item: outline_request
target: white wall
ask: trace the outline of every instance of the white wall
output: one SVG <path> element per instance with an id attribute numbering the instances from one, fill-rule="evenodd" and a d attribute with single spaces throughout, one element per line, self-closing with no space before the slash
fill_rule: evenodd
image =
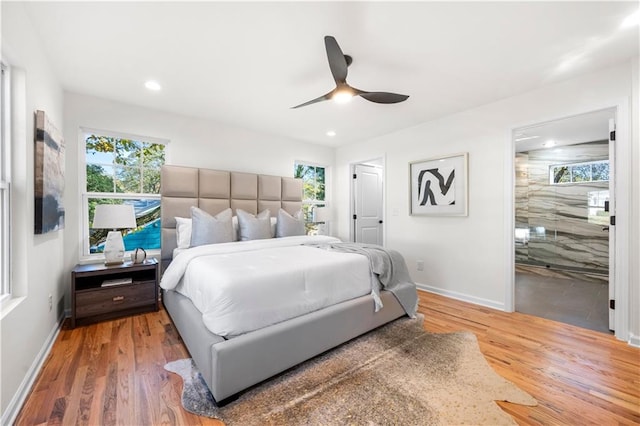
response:
<path id="1" fill-rule="evenodd" d="M 332 166 L 334 161 L 334 148 L 311 144 L 255 132 L 202 119 L 177 115 L 115 102 L 84 95 L 65 93 L 64 108 L 65 112 L 64 131 L 67 147 L 68 165 L 67 174 L 68 194 L 75 194 L 65 201 L 67 205 L 67 220 L 76 226 L 68 226 L 65 250 L 65 264 L 70 269 L 78 260 L 81 247 L 80 234 L 81 215 L 78 181 L 78 156 L 84 152 L 82 144 L 79 140 L 79 132 L 81 127 L 163 139 L 169 141 L 166 152 L 166 163 L 178 165 L 286 176 L 293 176 L 293 162 L 300 160 Z"/>
<path id="2" fill-rule="evenodd" d="M 38 109 L 43 110 L 58 128 L 62 130 L 63 116 L 63 92 L 55 76 L 50 72 L 51 67 L 41 48 L 40 40 L 33 35 L 32 25 L 24 11 L 23 4 L 2 2 L 2 56 L 13 67 L 14 99 L 18 102 L 17 110 L 13 111 L 12 176 L 12 281 L 15 298 L 3 307 L 0 321 L 2 345 L 0 354 L 1 384 L 0 407 L 3 425 L 14 413 L 12 403 L 37 371 L 37 364 L 44 355 L 43 350 L 55 335 L 63 311 L 65 291 L 69 285 L 69 274 L 63 262 L 65 232 L 61 231 L 40 235 L 34 235 L 34 181 L 33 177 L 34 111 Z M 48 294 L 53 296 L 53 309 L 49 311 Z"/>
<path id="3" fill-rule="evenodd" d="M 640 123 L 640 56 L 634 61 L 632 61 L 632 92 L 631 115 L 634 119 L 632 125 L 632 180 L 633 184 L 632 207 L 633 214 L 631 218 L 631 223 L 636 227 L 630 234 L 631 247 L 630 260 L 631 265 L 630 278 L 631 285 L 630 300 L 634 303 L 639 303 L 640 299 Z M 630 316 L 630 339 L 632 344 L 640 347 L 640 309 L 636 304 L 636 309 L 631 309 Z"/>
<path id="4" fill-rule="evenodd" d="M 505 308 L 507 281 L 507 254 L 510 249 L 506 247 L 505 213 L 509 200 L 505 199 L 505 179 L 510 178 L 506 163 L 511 128 L 536 123 L 615 105 L 620 101 L 631 102 L 632 80 L 638 78 L 637 68 L 632 78 L 632 66 L 630 62 L 615 67 L 449 116 L 361 143 L 337 149 L 334 174 L 338 217 L 333 226 L 340 238 L 349 238 L 349 163 L 376 157 L 386 157 L 386 210 L 385 217 L 387 246 L 400 251 L 405 257 L 414 280 L 444 293 L 497 308 Z M 469 217 L 439 217 L 409 216 L 408 162 L 431 158 L 461 152 L 469 152 Z M 639 166 L 637 122 L 638 116 L 637 107 L 633 115 L 634 134 L 631 144 L 634 150 L 632 170 L 636 170 L 632 191 L 635 220 L 632 224 L 631 235 L 638 235 L 638 195 L 640 188 L 637 173 Z M 638 297 L 633 302 L 630 331 L 638 336 Z M 639 281 L 637 266 L 629 280 L 637 296 Z M 637 243 L 628 260 L 632 264 L 638 264 L 639 253 Z M 417 259 L 425 260 L 424 273 L 416 270 Z"/>

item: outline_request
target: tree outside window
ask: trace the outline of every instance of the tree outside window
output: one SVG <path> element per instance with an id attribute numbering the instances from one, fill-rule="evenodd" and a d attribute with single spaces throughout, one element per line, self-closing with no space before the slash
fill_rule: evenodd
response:
<path id="1" fill-rule="evenodd" d="M 296 162 L 294 165 L 294 177 L 299 178 L 303 180 L 303 214 L 306 225 L 307 234 L 313 235 L 318 233 L 318 223 L 315 222 L 313 212 L 316 207 L 322 207 L 326 205 L 325 196 L 326 186 L 326 167 L 322 166 L 300 163 Z"/>
<path id="2" fill-rule="evenodd" d="M 160 249 L 160 171 L 165 159 L 165 145 L 161 143 L 154 143 L 136 140 L 132 138 L 118 137 L 93 133 L 85 133 L 86 189 L 83 199 L 87 205 L 88 221 L 85 228 L 86 254 L 102 253 L 108 229 L 91 229 L 96 204 L 132 204 L 135 210 L 137 228 L 130 230 L 123 230 L 123 238 L 126 250 L 132 250 L 139 247 L 149 250 Z"/>
<path id="3" fill-rule="evenodd" d="M 580 183 L 587 182 L 609 181 L 609 162 L 606 160 L 584 163 L 579 163 L 555 165 L 550 166 L 549 170 L 550 180 L 550 184 Z"/>

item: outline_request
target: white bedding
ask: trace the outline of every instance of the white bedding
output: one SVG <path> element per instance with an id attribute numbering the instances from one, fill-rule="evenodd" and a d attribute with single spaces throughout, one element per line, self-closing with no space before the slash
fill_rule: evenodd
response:
<path id="1" fill-rule="evenodd" d="M 160 287 L 174 290 L 190 298 L 202 315 L 205 326 L 214 333 L 225 337 L 238 335 L 299 316 L 334 304 L 371 293 L 372 283 L 368 258 L 358 254 L 334 252 L 300 245 L 306 243 L 340 242 L 336 238 L 319 236 L 290 237 L 207 245 L 181 251 L 174 259 L 163 275 Z"/>

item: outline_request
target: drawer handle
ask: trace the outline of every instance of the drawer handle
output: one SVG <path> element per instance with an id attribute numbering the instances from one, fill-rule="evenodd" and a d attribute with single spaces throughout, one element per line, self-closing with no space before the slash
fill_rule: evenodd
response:
<path id="1" fill-rule="evenodd" d="M 123 296 L 116 296 L 112 298 L 113 302 L 123 301 L 126 298 Z"/>

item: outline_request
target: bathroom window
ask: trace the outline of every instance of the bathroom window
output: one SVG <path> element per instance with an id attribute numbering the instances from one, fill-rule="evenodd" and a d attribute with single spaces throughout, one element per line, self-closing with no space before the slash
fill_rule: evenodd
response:
<path id="1" fill-rule="evenodd" d="M 550 184 L 582 183 L 589 182 L 609 181 L 609 160 L 602 161 L 553 165 L 549 167 L 549 176 Z"/>

